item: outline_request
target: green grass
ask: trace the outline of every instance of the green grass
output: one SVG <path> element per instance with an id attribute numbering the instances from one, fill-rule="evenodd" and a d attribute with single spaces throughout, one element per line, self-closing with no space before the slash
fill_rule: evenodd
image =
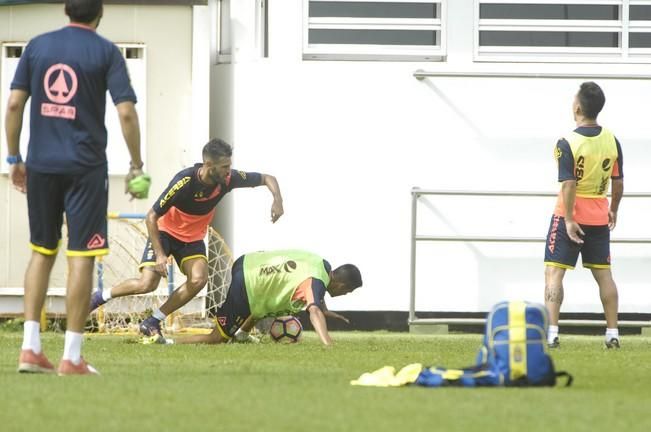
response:
<path id="1" fill-rule="evenodd" d="M 84 354 L 102 373 L 102 377 L 65 377 L 19 374 L 15 371 L 22 333 L 4 330 L 0 335 L 0 430 L 5 431 L 262 431 L 587 431 L 651 431 L 651 338 L 638 336 L 624 337 L 621 351 L 608 351 L 602 348 L 602 337 L 564 336 L 562 349 L 553 352 L 557 369 L 570 371 L 576 379 L 571 388 L 365 388 L 349 386 L 349 381 L 363 373 L 388 365 L 400 367 L 413 362 L 451 367 L 467 366 L 472 363 L 480 341 L 480 335 L 441 335 L 435 336 L 380 333 L 335 333 L 336 346 L 329 349 L 322 347 L 313 334 L 308 333 L 303 342 L 292 346 L 269 343 L 258 345 L 190 346 L 146 346 L 130 343 L 128 337 L 88 336 L 84 346 Z M 49 333 L 43 336 L 44 349 L 54 363 L 62 353 L 62 335 Z"/>

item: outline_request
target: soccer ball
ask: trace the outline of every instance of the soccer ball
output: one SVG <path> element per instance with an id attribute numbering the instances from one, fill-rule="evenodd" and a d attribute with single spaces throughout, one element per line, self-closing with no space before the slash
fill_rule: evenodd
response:
<path id="1" fill-rule="evenodd" d="M 294 343 L 299 341 L 302 330 L 302 326 L 299 320 L 293 316 L 276 317 L 272 323 L 269 332 L 270 336 L 275 342 L 288 343 Z"/>

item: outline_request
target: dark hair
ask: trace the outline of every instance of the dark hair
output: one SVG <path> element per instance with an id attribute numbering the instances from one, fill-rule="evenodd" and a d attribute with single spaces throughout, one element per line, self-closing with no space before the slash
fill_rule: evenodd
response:
<path id="1" fill-rule="evenodd" d="M 224 141 L 220 139 L 211 139 L 203 148 L 202 152 L 202 156 L 204 160 L 208 159 L 215 162 L 221 157 L 232 157 L 232 148 L 229 144 Z"/>
<path id="2" fill-rule="evenodd" d="M 103 7 L 103 0 L 65 0 L 65 13 L 73 22 L 86 23 L 90 23 L 100 15 Z"/>
<path id="3" fill-rule="evenodd" d="M 581 84 L 580 89 L 577 95 L 581 109 L 585 117 L 591 119 L 596 119 L 605 104 L 605 96 L 601 88 L 595 82 L 585 82 Z"/>
<path id="4" fill-rule="evenodd" d="M 362 279 L 361 274 L 359 270 L 355 265 L 351 264 L 346 264 L 336 268 L 332 273 L 333 278 L 337 281 L 346 284 L 350 288 L 355 289 L 362 286 Z"/>

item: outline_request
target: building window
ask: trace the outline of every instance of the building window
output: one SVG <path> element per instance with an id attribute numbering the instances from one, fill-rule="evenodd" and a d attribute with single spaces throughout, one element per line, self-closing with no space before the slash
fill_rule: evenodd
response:
<path id="1" fill-rule="evenodd" d="M 231 19 L 230 0 L 219 0 L 216 4 L 216 21 L 217 25 L 216 32 L 216 63 L 230 63 L 231 61 L 232 48 L 231 39 Z"/>
<path id="2" fill-rule="evenodd" d="M 269 0 L 238 1 L 226 0 L 216 0 L 210 3 L 213 28 L 211 39 L 212 62 L 216 64 L 225 63 L 235 63 L 243 58 L 268 58 L 268 6 Z"/>
<path id="3" fill-rule="evenodd" d="M 303 58 L 307 60 L 430 60 L 439 61 L 445 59 L 445 0 L 434 1 L 428 0 L 383 0 L 361 1 L 339 0 L 304 0 L 304 43 Z"/>
<path id="4" fill-rule="evenodd" d="M 644 57 L 651 56 L 651 1 L 637 1 L 631 0 L 629 8 L 629 27 L 628 25 L 629 37 L 628 43 L 629 51 L 630 57 L 640 56 Z"/>
<path id="5" fill-rule="evenodd" d="M 537 0 L 525 1 L 519 0 L 475 0 L 476 31 L 475 36 L 475 59 L 479 61 L 626 62 L 651 61 L 651 0 Z"/>

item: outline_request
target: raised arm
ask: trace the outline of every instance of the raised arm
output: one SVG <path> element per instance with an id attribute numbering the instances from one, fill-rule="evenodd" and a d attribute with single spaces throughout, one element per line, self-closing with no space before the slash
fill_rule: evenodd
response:
<path id="1" fill-rule="evenodd" d="M 271 217 L 272 223 L 275 223 L 284 213 L 282 196 L 280 190 L 278 183 L 275 177 L 271 175 L 267 174 L 262 174 L 262 183 L 267 186 L 273 197 L 273 201 L 271 209 Z"/>

